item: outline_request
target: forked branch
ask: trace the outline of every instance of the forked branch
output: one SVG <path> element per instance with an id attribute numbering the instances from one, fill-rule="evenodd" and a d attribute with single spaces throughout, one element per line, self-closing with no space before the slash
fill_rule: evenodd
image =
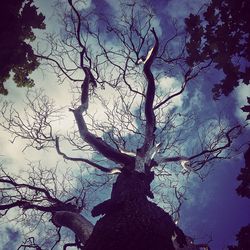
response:
<path id="1" fill-rule="evenodd" d="M 159 43 L 158 38 L 154 29 L 150 30 L 153 34 L 155 39 L 155 43 L 153 49 L 148 53 L 150 53 L 147 57 L 144 66 L 143 70 L 147 81 L 147 88 L 145 102 L 145 113 L 146 121 L 145 138 L 144 143 L 141 149 L 140 148 L 140 153 L 145 154 L 150 148 L 154 143 L 155 137 L 154 132 L 156 128 L 156 120 L 153 108 L 153 104 L 155 96 L 155 90 L 156 90 L 154 77 L 151 70 L 151 66 L 157 54 L 159 46 Z"/>
<path id="2" fill-rule="evenodd" d="M 68 156 L 64 153 L 61 150 L 59 146 L 59 139 L 57 136 L 55 142 L 57 153 L 60 155 L 66 160 L 82 162 L 86 163 L 96 168 L 97 169 L 107 173 L 113 173 L 116 169 L 117 171 L 122 170 L 119 168 L 114 168 L 110 169 L 102 166 L 96 163 L 84 158 L 76 157 L 72 157 Z"/>

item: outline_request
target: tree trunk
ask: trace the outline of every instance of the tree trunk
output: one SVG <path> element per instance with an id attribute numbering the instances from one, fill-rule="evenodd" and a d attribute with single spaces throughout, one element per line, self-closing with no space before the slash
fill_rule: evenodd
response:
<path id="1" fill-rule="evenodd" d="M 169 214 L 155 204 L 151 202 L 147 199 L 150 189 L 150 184 L 147 180 L 146 175 L 135 171 L 131 172 L 122 172 L 118 177 L 117 180 L 113 187 L 111 199 L 104 202 L 98 205 L 93 209 L 92 214 L 94 217 L 104 213 L 104 215 L 95 225 L 93 232 L 84 247 L 84 250 L 173 250 L 175 249 L 172 242 L 172 236 L 177 235 L 177 241 L 182 245 L 186 243 L 185 236 L 181 230 L 175 225 Z"/>

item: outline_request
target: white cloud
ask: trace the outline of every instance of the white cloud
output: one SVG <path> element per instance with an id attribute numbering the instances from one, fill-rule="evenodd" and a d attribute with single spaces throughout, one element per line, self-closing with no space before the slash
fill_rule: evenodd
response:
<path id="1" fill-rule="evenodd" d="M 27 148 L 24 152 L 23 150 L 26 145 L 26 140 L 17 138 L 14 143 L 10 143 L 13 138 L 10 133 L 2 128 L 0 128 L 0 144 L 1 158 L 6 159 L 5 163 L 12 171 L 17 173 L 20 169 L 24 169 L 28 167 L 27 164 L 28 161 L 33 161 L 42 160 L 44 164 L 51 165 L 49 166 L 55 167 L 55 162 L 62 158 L 58 156 L 55 150 L 50 150 L 46 151 L 42 150 L 38 151 L 32 148 Z M 65 106 L 62 113 L 63 117 L 59 120 L 53 123 L 53 131 L 60 134 L 66 134 L 72 127 L 74 122 L 74 118 L 72 112 L 67 111 L 70 104 L 72 96 L 69 90 L 69 85 L 66 84 L 58 85 L 56 77 L 51 73 L 46 71 L 44 75 L 39 69 L 32 74 L 32 77 L 35 81 L 35 87 L 31 89 L 30 95 L 35 89 L 44 88 L 44 93 L 54 100 L 56 107 Z M 13 106 L 19 113 L 23 118 L 25 105 L 24 102 L 26 99 L 27 88 L 17 88 L 13 82 L 10 79 L 5 85 L 8 89 L 9 93 L 6 97 L 2 97 L 3 101 L 8 101 L 13 102 L 14 106 Z M 1 123 L 3 118 L 1 116 Z"/>
<path id="2" fill-rule="evenodd" d="M 179 25 L 183 25 L 183 21 L 185 17 L 188 17 L 190 13 L 192 13 L 196 14 L 198 11 L 204 4 L 210 2 L 207 0 L 198 0 L 200 1 L 194 0 L 182 0 L 181 2 L 174 0 L 170 0 L 172 1 L 169 1 L 166 7 L 166 10 L 169 16 L 177 20 Z"/>
<path id="3" fill-rule="evenodd" d="M 246 84 L 241 84 L 240 86 L 236 88 L 233 94 L 234 97 L 236 102 L 235 111 L 235 115 L 241 120 L 239 121 L 245 122 L 247 117 L 248 112 L 243 112 L 240 108 L 244 106 L 249 104 L 247 102 L 247 95 L 248 97 L 250 95 L 246 93 L 250 93 L 250 86 L 244 85 Z"/>
<path id="4" fill-rule="evenodd" d="M 163 100 L 167 97 L 177 92 L 181 89 L 181 82 L 176 79 L 177 78 L 164 76 L 165 77 L 160 78 L 157 83 L 157 94 L 158 96 L 162 96 L 161 99 Z M 172 99 L 170 104 L 168 105 L 168 109 L 170 109 L 174 107 L 179 107 L 181 106 L 183 102 L 184 95 L 183 93 L 181 94 L 176 96 Z M 157 101 L 158 103 L 158 100 Z"/>
<path id="5" fill-rule="evenodd" d="M 90 8 L 90 7 L 92 3 L 92 1 L 90 0 L 76 0 L 75 2 L 74 0 L 75 7 L 79 10 L 86 9 Z"/>
<path id="6" fill-rule="evenodd" d="M 189 97 L 189 104 L 186 108 L 185 111 L 188 112 L 202 112 L 202 111 L 204 108 L 203 104 L 206 103 L 204 93 L 200 90 L 198 86 L 196 86 L 196 87 L 192 93 L 189 93 L 188 99 Z M 210 103 L 209 105 L 211 105 Z"/>

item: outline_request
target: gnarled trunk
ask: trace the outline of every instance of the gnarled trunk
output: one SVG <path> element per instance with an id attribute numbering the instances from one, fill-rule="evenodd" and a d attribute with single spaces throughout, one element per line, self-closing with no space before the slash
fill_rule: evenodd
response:
<path id="1" fill-rule="evenodd" d="M 124 172 L 119 175 L 116 182 L 113 186 L 111 197 L 112 198 L 96 206 L 92 211 L 93 217 L 104 213 L 104 216 L 97 222 L 91 235 L 84 247 L 84 250 L 116 250 L 120 249 L 129 250 L 173 250 L 175 249 L 172 242 L 172 236 L 177 234 L 177 241 L 182 245 L 186 243 L 185 237 L 181 230 L 176 226 L 168 213 L 147 199 L 150 189 L 150 187 L 145 174 L 134 171 L 135 172 Z"/>

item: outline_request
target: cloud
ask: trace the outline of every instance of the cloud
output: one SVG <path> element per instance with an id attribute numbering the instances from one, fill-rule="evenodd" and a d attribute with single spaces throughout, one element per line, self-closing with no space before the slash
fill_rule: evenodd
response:
<path id="1" fill-rule="evenodd" d="M 184 25 L 184 18 L 188 17 L 190 13 L 192 13 L 196 14 L 201 7 L 206 3 L 208 3 L 208 1 L 206 0 L 198 0 L 200 1 L 194 0 L 182 0 L 181 2 L 174 0 L 170 0 L 167 5 L 165 9 L 168 15 L 172 18 L 174 18 L 181 27 Z"/>
<path id="2" fill-rule="evenodd" d="M 165 96 L 165 98 L 179 91 L 181 87 L 181 82 L 176 79 L 177 78 L 165 76 L 161 78 L 160 78 L 157 83 L 157 94 L 160 96 Z M 182 106 L 183 102 L 184 94 L 180 94 L 182 95 L 178 95 L 172 99 L 172 101 L 170 105 L 168 105 L 168 109 L 170 109 L 174 107 L 178 107 Z"/>
<path id="3" fill-rule="evenodd" d="M 15 230 L 9 227 L 3 228 L 2 226 L 0 230 L 1 233 L 0 240 L 2 248 L 0 249 L 5 250 L 16 249 L 18 245 L 20 242 L 20 237 L 21 239 L 20 232 L 17 230 Z"/>
<path id="4" fill-rule="evenodd" d="M 247 103 L 247 93 L 249 93 L 250 89 L 250 87 L 244 84 L 241 84 L 240 86 L 236 88 L 233 94 L 233 96 L 236 102 L 235 110 L 234 111 L 235 115 L 240 121 L 245 122 L 247 117 L 248 112 L 244 112 L 240 109 L 245 105 L 249 105 Z"/>
<path id="5" fill-rule="evenodd" d="M 73 2 L 75 3 L 74 4 L 78 11 L 79 10 L 86 9 L 90 8 L 90 7 L 92 3 L 92 1 L 90 0 L 77 0 Z"/>

